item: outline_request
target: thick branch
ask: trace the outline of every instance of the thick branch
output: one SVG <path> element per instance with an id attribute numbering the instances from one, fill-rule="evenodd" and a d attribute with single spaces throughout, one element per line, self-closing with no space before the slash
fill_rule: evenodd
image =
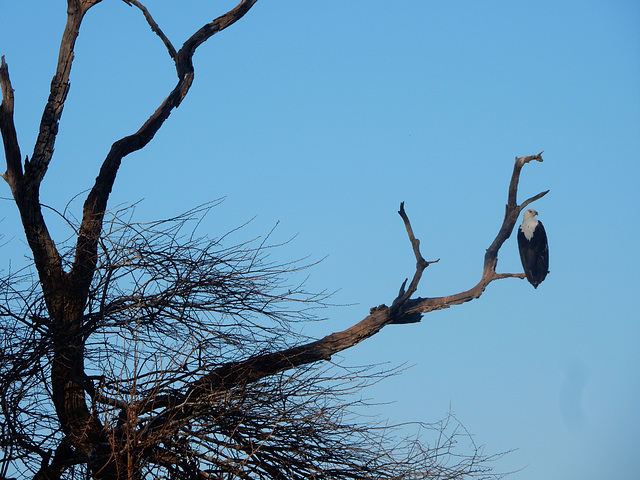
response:
<path id="1" fill-rule="evenodd" d="M 220 399 L 220 395 L 234 388 L 252 383 L 286 370 L 320 361 L 329 361 L 334 354 L 351 347 L 372 336 L 392 321 L 391 309 L 383 305 L 373 309 L 367 317 L 355 325 L 345 330 L 331 334 L 319 340 L 303 345 L 272 353 L 252 357 L 244 361 L 228 363 L 208 373 L 192 384 L 184 395 L 168 395 L 151 399 L 146 402 L 154 409 L 165 408 L 146 428 L 147 435 L 160 435 L 164 437 L 171 437 L 181 424 L 196 416 L 202 411 L 206 412 L 210 410 L 210 405 Z"/>
<path id="2" fill-rule="evenodd" d="M 122 160 L 125 156 L 147 145 L 169 116 L 173 109 L 177 108 L 187 93 L 193 81 L 192 57 L 198 45 L 217 32 L 236 22 L 249 10 L 256 0 L 242 2 L 234 9 L 197 32 L 174 57 L 179 82 L 165 100 L 137 132 L 114 142 L 102 165 L 93 187 L 84 203 L 83 216 L 77 240 L 74 263 L 68 276 L 63 274 L 59 257 L 48 234 L 41 213 L 38 198 L 38 188 L 51 157 L 58 124 L 68 89 L 68 77 L 73 57 L 73 46 L 78 33 L 82 16 L 94 2 L 89 2 L 78 4 L 78 0 L 69 0 L 69 17 L 62 43 L 58 71 L 52 83 L 51 95 L 45 109 L 40 133 L 34 154 L 35 160 L 27 174 L 31 173 L 34 193 L 26 205 L 33 214 L 40 215 L 34 219 L 42 231 L 34 238 L 39 241 L 44 238 L 52 249 L 53 258 L 57 259 L 58 276 L 45 275 L 45 280 L 59 279 L 51 284 L 67 297 L 54 304 L 49 303 L 51 313 L 62 307 L 65 311 L 61 316 L 64 324 L 57 325 L 56 339 L 68 342 L 57 346 L 52 367 L 53 399 L 64 430 L 77 451 L 86 455 L 99 441 L 103 426 L 90 413 L 85 402 L 85 386 L 83 382 L 83 343 L 78 331 L 80 326 L 76 321 L 80 318 L 90 287 L 97 263 L 97 249 L 108 199 Z M 155 31 L 167 45 L 168 40 L 158 27 Z M 146 16 L 147 20 L 155 24 L 150 16 Z"/>
<path id="3" fill-rule="evenodd" d="M 313 342 L 274 353 L 256 356 L 244 361 L 227 364 L 204 376 L 192 386 L 187 396 L 190 400 L 195 400 L 202 396 L 229 390 L 239 385 L 245 385 L 282 371 L 303 365 L 323 360 L 328 361 L 335 354 L 359 343 L 375 334 L 392 320 L 391 310 L 384 305 L 373 309 L 365 319 L 345 330 L 331 334 L 319 340 Z"/>
<path id="4" fill-rule="evenodd" d="M 84 14 L 93 3 L 76 0 L 68 0 L 67 21 L 61 42 L 56 72 L 51 82 L 50 94 L 41 119 L 40 128 L 31 161 L 25 165 L 25 174 L 32 189 L 37 190 L 45 174 L 52 157 L 59 124 L 62 113 L 69 89 L 69 77 L 74 57 L 74 48 Z"/>

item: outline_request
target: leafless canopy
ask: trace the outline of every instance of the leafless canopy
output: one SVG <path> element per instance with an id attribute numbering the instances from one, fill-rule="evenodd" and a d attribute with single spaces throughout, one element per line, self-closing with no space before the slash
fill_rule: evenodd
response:
<path id="1" fill-rule="evenodd" d="M 242 18 L 258 0 L 246 0 L 198 30 L 177 50 L 138 0 L 123 0 L 141 12 L 166 49 L 176 69 L 177 84 L 139 130 L 113 143 L 86 198 L 71 244 L 56 243 L 48 232 L 38 194 L 53 154 L 60 119 L 67 95 L 75 42 L 85 13 L 101 0 L 68 0 L 68 16 L 55 73 L 32 155 L 23 160 L 14 125 L 14 93 L 4 56 L 0 66 L 0 125 L 6 161 L 4 179 L 11 189 L 32 255 L 37 279 L 29 269 L 6 273 L 0 280 L 0 395 L 2 412 L 0 476 L 45 479 L 74 478 L 114 479 L 159 478 L 192 479 L 434 479 L 489 475 L 488 459 L 474 446 L 466 457 L 452 452 L 461 432 L 455 422 L 425 427 L 439 432 L 429 443 L 421 438 L 397 439 L 392 428 L 364 423 L 352 415 L 359 403 L 354 391 L 386 374 L 375 370 L 342 368 L 329 362 L 334 355 L 374 335 L 389 324 L 415 323 L 426 313 L 477 299 L 492 280 L 524 277 L 523 273 L 497 273 L 498 252 L 513 230 L 521 210 L 548 192 L 543 192 L 517 204 L 517 188 L 522 167 L 532 160 L 542 161 L 541 154 L 516 158 L 503 224 L 486 252 L 480 281 L 467 291 L 436 298 L 415 297 L 423 271 L 431 262 L 424 259 L 403 204 L 399 208 L 417 264 L 411 281 L 405 280 L 392 304 L 373 307 L 365 318 L 346 329 L 312 341 L 295 333 L 294 322 L 314 320 L 313 308 L 323 304 L 326 296 L 306 292 L 303 285 L 290 284 L 291 273 L 306 267 L 298 262 L 283 264 L 271 261 L 267 243 L 257 240 L 226 245 L 227 239 L 198 236 L 194 225 L 210 206 L 205 206 L 175 218 L 149 224 L 134 223 L 128 210 L 108 211 L 108 199 L 123 158 L 146 145 L 188 93 L 194 77 L 192 57 L 202 43 Z"/>

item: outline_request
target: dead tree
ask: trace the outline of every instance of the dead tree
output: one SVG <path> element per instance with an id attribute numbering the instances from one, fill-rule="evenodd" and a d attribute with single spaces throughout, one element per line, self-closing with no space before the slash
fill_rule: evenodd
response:
<path id="1" fill-rule="evenodd" d="M 6 161 L 5 179 L 17 206 L 37 274 L 34 280 L 27 270 L 7 274 L 2 280 L 0 384 L 2 408 L 0 477 L 21 474 L 23 478 L 52 479 L 66 478 L 123 479 L 127 478 L 242 479 L 458 478 L 488 474 L 487 458 L 475 451 L 454 465 L 447 459 L 457 434 L 455 428 L 430 447 L 418 439 L 397 442 L 387 429 L 359 424 L 349 417 L 348 394 L 377 375 L 371 371 L 328 368 L 332 356 L 374 335 L 389 324 L 417 323 L 424 314 L 478 298 L 492 280 L 525 277 L 522 273 L 497 273 L 498 251 L 511 234 L 521 210 L 548 192 L 543 192 L 517 204 L 517 188 L 522 167 L 531 160 L 542 161 L 541 154 L 516 159 L 503 223 L 486 253 L 480 282 L 465 292 L 434 298 L 413 297 L 428 262 L 423 257 L 402 203 L 399 209 L 417 262 L 412 281 L 405 280 L 392 304 L 373 307 L 367 316 L 349 328 L 310 342 L 291 330 L 290 323 L 312 318 L 307 308 L 323 301 L 324 296 L 308 294 L 303 287 L 286 285 L 286 275 L 303 265 L 271 263 L 265 244 L 241 243 L 227 248 L 220 240 L 190 235 L 184 229 L 202 210 L 150 225 L 138 224 L 106 208 L 121 163 L 128 154 L 145 147 L 188 93 L 194 77 L 193 54 L 199 46 L 243 17 L 258 0 L 242 0 L 235 8 L 200 28 L 177 50 L 138 0 L 123 0 L 140 10 L 166 49 L 176 69 L 176 86 L 137 132 L 114 141 L 85 200 L 72 244 L 57 244 L 49 233 L 40 202 L 40 187 L 52 158 L 59 122 L 68 92 L 74 47 L 83 17 L 99 0 L 68 0 L 68 14 L 57 65 L 32 155 L 22 158 L 14 123 L 14 93 L 4 56 L 0 66 L 0 125 Z"/>

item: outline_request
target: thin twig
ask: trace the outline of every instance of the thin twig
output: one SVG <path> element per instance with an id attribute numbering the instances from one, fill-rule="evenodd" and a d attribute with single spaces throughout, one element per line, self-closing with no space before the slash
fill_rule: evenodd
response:
<path id="1" fill-rule="evenodd" d="M 416 270 L 408 289 L 405 292 L 406 278 L 401 287 L 399 294 L 393 302 L 391 307 L 393 315 L 398 313 L 406 302 L 416 291 L 424 271 L 430 264 L 438 262 L 440 260 L 430 261 L 426 261 L 421 254 L 420 249 L 420 241 L 415 236 L 409 219 L 404 208 L 404 202 L 401 202 L 398 213 L 403 220 L 416 260 Z"/>
<path id="2" fill-rule="evenodd" d="M 176 55 L 177 53 L 173 45 L 160 28 L 151 15 L 146 7 L 136 0 L 124 0 L 127 4 L 136 6 L 137 8 L 141 10 L 144 16 L 151 28 L 153 32 L 155 32 L 165 45 L 172 59 L 176 60 Z"/>

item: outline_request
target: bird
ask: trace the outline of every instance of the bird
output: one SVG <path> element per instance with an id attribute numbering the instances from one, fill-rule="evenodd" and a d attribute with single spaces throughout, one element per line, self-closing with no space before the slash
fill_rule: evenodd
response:
<path id="1" fill-rule="evenodd" d="M 544 280 L 549 272 L 549 257 L 547 236 L 544 228 L 542 222 L 535 218 L 538 214 L 537 210 L 529 209 L 524 212 L 522 225 L 519 228 L 517 237 L 520 257 L 527 280 L 537 289 L 538 285 Z"/>

